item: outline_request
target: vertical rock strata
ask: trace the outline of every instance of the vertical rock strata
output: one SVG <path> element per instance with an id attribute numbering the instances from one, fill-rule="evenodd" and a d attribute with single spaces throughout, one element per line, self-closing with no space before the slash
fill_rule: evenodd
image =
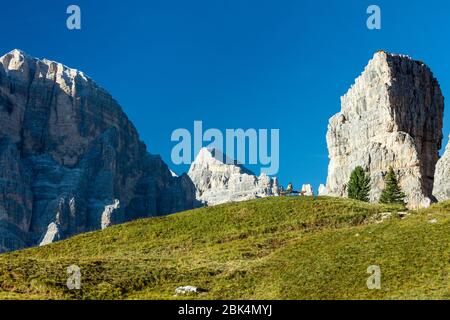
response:
<path id="1" fill-rule="evenodd" d="M 330 195 L 339 196 L 347 196 L 347 184 L 352 170 L 357 166 L 362 166 L 370 174 L 372 188 L 370 199 L 377 202 L 384 187 L 384 176 L 391 165 L 398 175 L 401 186 L 407 197 L 408 207 L 415 208 L 427 206 L 432 196 L 435 168 L 438 159 L 442 141 L 442 135 L 444 100 L 438 83 L 427 66 L 406 56 L 390 54 L 379 50 L 347 93 L 341 100 L 342 110 L 330 119 L 327 136 L 330 161 L 327 183 L 327 189 Z"/>
<path id="2" fill-rule="evenodd" d="M 437 198 L 438 201 L 443 201 L 450 200 L 450 141 L 446 148 L 446 150 L 442 158 L 438 162 L 436 166 L 436 170 L 433 195 Z"/>
<path id="3" fill-rule="evenodd" d="M 112 97 L 81 72 L 52 61 L 33 58 L 17 49 L 0 58 L 0 252 L 13 250 L 40 244 L 46 244 L 82 232 L 103 228 L 113 224 L 137 218 L 161 215 L 192 208 L 195 200 L 194 187 L 188 176 L 174 177 L 160 157 L 148 153 L 144 144 L 140 141 L 135 128 Z"/>

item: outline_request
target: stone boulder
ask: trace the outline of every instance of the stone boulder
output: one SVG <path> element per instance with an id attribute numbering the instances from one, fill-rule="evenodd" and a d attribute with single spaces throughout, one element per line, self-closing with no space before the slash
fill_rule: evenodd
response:
<path id="1" fill-rule="evenodd" d="M 327 190 L 331 196 L 347 196 L 347 185 L 351 172 L 358 166 L 362 166 L 370 175 L 372 189 L 370 195 L 371 201 L 378 201 L 385 184 L 384 179 L 389 167 L 393 167 L 399 179 L 400 184 L 407 197 L 408 206 L 412 209 L 429 205 L 432 194 L 436 162 L 438 161 L 442 140 L 444 101 L 438 82 L 425 64 L 402 55 L 394 55 L 379 50 L 368 64 L 363 73 L 357 79 L 345 96 L 341 98 L 342 110 L 330 119 L 327 135 L 327 141 L 330 159 L 327 183 Z"/>

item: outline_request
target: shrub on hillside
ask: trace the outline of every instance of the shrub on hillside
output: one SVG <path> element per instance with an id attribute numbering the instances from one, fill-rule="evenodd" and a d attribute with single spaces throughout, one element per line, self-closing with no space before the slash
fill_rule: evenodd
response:
<path id="1" fill-rule="evenodd" d="M 402 191 L 400 187 L 395 173 L 391 166 L 385 180 L 386 181 L 386 185 L 381 195 L 380 202 L 384 204 L 405 204 L 404 200 L 406 196 Z"/>
<path id="2" fill-rule="evenodd" d="M 351 174 L 350 179 L 348 185 L 348 198 L 367 202 L 369 201 L 370 185 L 370 178 L 366 174 L 364 170 L 361 166 L 357 166 Z"/>

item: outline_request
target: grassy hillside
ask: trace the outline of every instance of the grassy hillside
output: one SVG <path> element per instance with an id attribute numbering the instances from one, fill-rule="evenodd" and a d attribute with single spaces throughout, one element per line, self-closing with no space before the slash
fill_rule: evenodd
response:
<path id="1" fill-rule="evenodd" d="M 188 297 L 196 299 L 438 299 L 450 299 L 450 203 L 444 203 L 423 211 L 415 212 L 403 219 L 396 216 L 400 208 L 374 205 L 344 199 L 299 197 L 295 198 L 270 198 L 190 211 L 162 218 L 142 220 L 83 235 L 45 247 L 32 249 L 0 256 L 0 299 L 178 299 L 173 294 L 178 286 L 191 285 L 205 289 L 205 293 Z M 66 288 L 67 266 L 77 264 L 82 271 L 81 290 L 70 291 Z M 380 265 L 382 273 L 382 290 L 367 290 L 367 268 L 371 265 Z M 382 222 L 377 221 L 380 213 L 393 212 L 392 217 Z"/>

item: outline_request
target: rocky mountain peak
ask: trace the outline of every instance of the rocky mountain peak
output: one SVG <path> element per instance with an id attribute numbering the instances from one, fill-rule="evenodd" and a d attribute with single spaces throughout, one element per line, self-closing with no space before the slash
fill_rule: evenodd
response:
<path id="1" fill-rule="evenodd" d="M 204 148 L 202 148 L 191 166 L 188 175 L 194 184 L 196 189 L 196 199 L 202 203 L 209 205 L 215 205 L 224 203 L 241 201 L 270 196 L 278 194 L 278 184 L 276 179 L 272 179 L 264 174 L 258 177 L 249 170 L 226 157 L 220 150 Z"/>
<path id="2" fill-rule="evenodd" d="M 28 54 L 24 51 L 19 49 L 13 49 L 13 50 L 4 55 L 0 57 L 0 61 L 2 62 L 4 69 L 9 71 L 14 70 L 22 70 L 27 67 L 31 67 L 37 64 L 56 65 L 60 67 L 62 71 L 71 74 L 83 74 L 83 73 L 73 68 L 71 68 L 58 62 L 50 60 L 45 58 L 41 59 L 34 57 Z"/>
<path id="3" fill-rule="evenodd" d="M 32 57 L 27 54 L 23 51 L 19 49 L 14 49 L 12 50 L 6 54 L 0 57 L 0 61 L 1 61 L 6 71 L 7 70 L 17 70 L 20 63 L 23 63 L 27 61 L 39 60 L 37 59 Z"/>
<path id="4" fill-rule="evenodd" d="M 45 244 L 82 232 L 94 230 L 137 218 L 161 215 L 193 208 L 195 204 L 195 192 L 193 184 L 187 176 L 173 177 L 169 169 L 160 157 L 149 154 L 144 143 L 140 141 L 137 131 L 120 107 L 108 92 L 97 85 L 81 72 L 50 60 L 33 58 L 19 50 L 14 50 L 0 58 L 0 252 L 18 249 L 39 244 Z"/>
<path id="5" fill-rule="evenodd" d="M 233 172 L 242 174 L 255 175 L 255 174 L 245 167 L 234 160 L 228 157 L 221 151 L 217 149 L 202 148 L 195 159 L 190 168 L 190 171 L 199 169 L 197 168 L 216 170 L 226 170 L 230 172 Z"/>
<path id="6" fill-rule="evenodd" d="M 199 165 L 200 164 L 206 165 L 213 164 L 217 164 L 221 165 L 225 163 L 225 161 L 223 153 L 215 149 L 203 148 L 199 151 L 199 152 L 195 159 L 194 163 Z"/>

